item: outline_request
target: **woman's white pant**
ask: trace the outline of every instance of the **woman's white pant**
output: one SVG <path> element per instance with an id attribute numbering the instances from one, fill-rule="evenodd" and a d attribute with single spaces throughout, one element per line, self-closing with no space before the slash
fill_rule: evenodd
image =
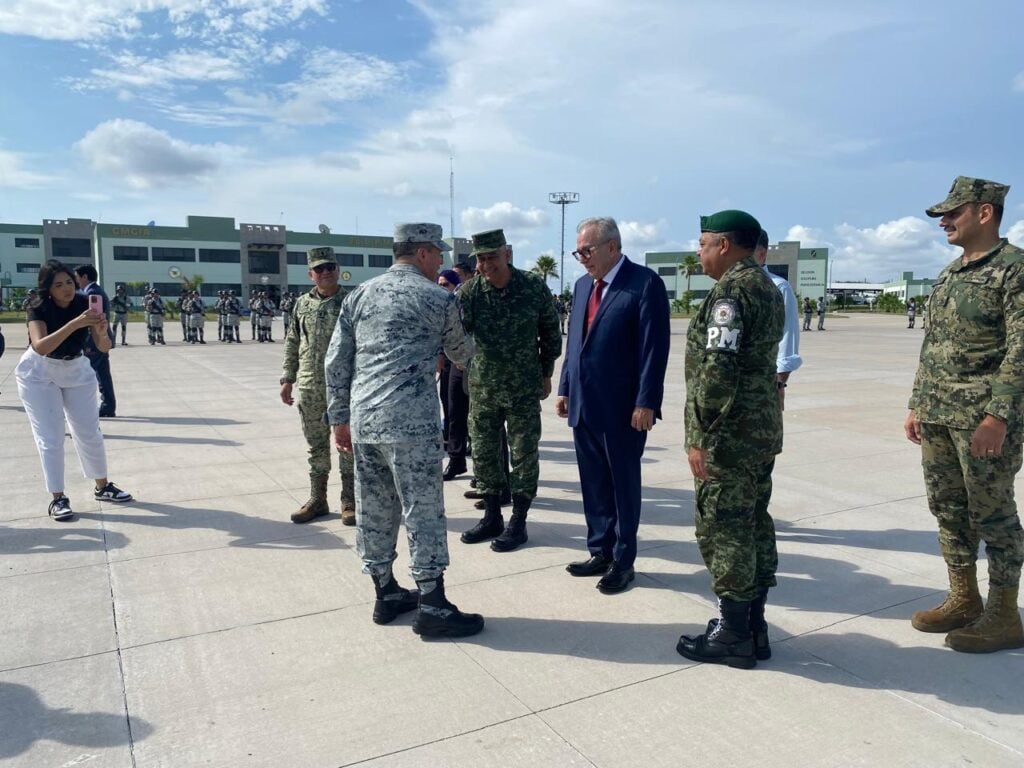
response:
<path id="1" fill-rule="evenodd" d="M 19 394 L 27 413 L 41 460 L 47 489 L 52 493 L 64 491 L 64 425 L 66 417 L 84 476 L 95 479 L 107 477 L 107 462 L 98 413 L 98 384 L 94 373 L 85 356 L 66 361 L 45 357 L 28 348 L 15 369 Z"/>

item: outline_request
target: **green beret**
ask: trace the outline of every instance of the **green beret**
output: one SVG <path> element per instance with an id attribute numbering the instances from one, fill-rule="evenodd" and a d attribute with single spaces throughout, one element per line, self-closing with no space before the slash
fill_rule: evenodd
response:
<path id="1" fill-rule="evenodd" d="M 469 256 L 475 256 L 482 253 L 487 253 L 495 251 L 507 245 L 506 239 L 502 229 L 495 229 L 471 235 L 472 241 L 472 250 Z"/>
<path id="2" fill-rule="evenodd" d="M 760 234 L 761 230 L 761 225 L 754 217 L 744 211 L 736 210 L 723 210 L 708 216 L 700 216 L 700 232 L 721 233 L 750 230 Z"/>
<path id="3" fill-rule="evenodd" d="M 331 264 L 337 264 L 337 262 L 334 251 L 332 247 L 318 247 L 307 250 L 307 266 L 311 269 L 322 264 L 330 263 Z"/>
<path id="4" fill-rule="evenodd" d="M 996 182 L 983 179 L 962 176 L 958 176 L 954 181 L 947 198 L 943 201 L 927 209 L 926 214 L 930 217 L 935 218 L 954 210 L 967 203 L 989 203 L 1002 206 L 1010 186 Z"/>

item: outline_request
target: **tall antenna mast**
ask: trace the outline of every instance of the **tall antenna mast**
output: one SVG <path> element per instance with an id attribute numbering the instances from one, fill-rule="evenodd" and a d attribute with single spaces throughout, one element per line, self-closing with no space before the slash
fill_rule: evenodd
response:
<path id="1" fill-rule="evenodd" d="M 450 198 L 450 236 L 454 239 L 455 235 L 454 226 L 454 207 L 455 195 L 453 161 L 452 155 L 450 155 L 450 182 L 449 186 Z"/>

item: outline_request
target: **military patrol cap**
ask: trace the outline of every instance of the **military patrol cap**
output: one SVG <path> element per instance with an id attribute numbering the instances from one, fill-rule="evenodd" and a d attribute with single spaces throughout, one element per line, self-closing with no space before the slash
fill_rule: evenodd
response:
<path id="1" fill-rule="evenodd" d="M 472 242 L 473 246 L 471 251 L 470 256 L 475 256 L 479 254 L 492 252 L 500 249 L 506 246 L 507 242 L 502 228 L 479 233 L 472 235 Z"/>
<path id="2" fill-rule="evenodd" d="M 320 247 L 312 248 L 307 251 L 307 262 L 308 268 L 312 269 L 322 264 L 333 264 L 337 265 L 337 261 L 332 247 Z"/>
<path id="3" fill-rule="evenodd" d="M 723 210 L 708 216 L 700 216 L 700 232 L 720 233 L 740 231 L 750 231 L 761 232 L 761 227 L 758 221 L 750 214 L 739 210 Z"/>
<path id="4" fill-rule="evenodd" d="M 441 225 L 430 223 L 400 223 L 395 225 L 393 238 L 396 243 L 428 243 L 443 251 L 452 250 L 450 246 L 441 239 L 443 234 Z"/>
<path id="5" fill-rule="evenodd" d="M 967 203 L 988 203 L 1002 206 L 1010 187 L 994 181 L 962 176 L 958 176 L 954 181 L 947 198 L 943 201 L 927 209 L 926 214 L 933 218 L 939 217 Z"/>

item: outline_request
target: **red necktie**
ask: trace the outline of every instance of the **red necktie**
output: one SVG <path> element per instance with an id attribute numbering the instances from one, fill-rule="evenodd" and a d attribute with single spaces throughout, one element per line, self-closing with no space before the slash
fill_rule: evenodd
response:
<path id="1" fill-rule="evenodd" d="M 588 301 L 586 315 L 586 328 L 588 332 L 599 308 L 604 288 L 606 287 L 606 283 L 602 280 L 598 280 L 595 284 Z"/>

